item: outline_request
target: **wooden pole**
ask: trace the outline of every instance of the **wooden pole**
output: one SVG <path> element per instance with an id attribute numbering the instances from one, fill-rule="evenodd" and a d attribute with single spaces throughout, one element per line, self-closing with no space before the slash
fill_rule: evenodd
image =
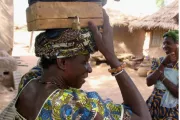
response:
<path id="1" fill-rule="evenodd" d="M 33 36 L 33 30 L 31 33 L 30 41 L 29 52 L 30 52 L 32 48 Z"/>

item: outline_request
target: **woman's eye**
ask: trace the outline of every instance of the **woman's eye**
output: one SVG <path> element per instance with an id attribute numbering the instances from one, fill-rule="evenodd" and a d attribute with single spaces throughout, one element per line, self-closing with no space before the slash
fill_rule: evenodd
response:
<path id="1" fill-rule="evenodd" d="M 83 60 L 82 64 L 86 64 L 88 62 L 84 61 Z"/>
<path id="2" fill-rule="evenodd" d="M 88 61 L 86 61 L 85 60 L 84 65 L 86 65 L 90 62 Z"/>

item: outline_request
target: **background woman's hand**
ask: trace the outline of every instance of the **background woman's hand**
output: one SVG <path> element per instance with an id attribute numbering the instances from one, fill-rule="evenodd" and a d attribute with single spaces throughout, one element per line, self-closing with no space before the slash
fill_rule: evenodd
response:
<path id="1" fill-rule="evenodd" d="M 158 80 L 163 81 L 164 77 L 165 77 L 163 72 L 159 77 Z"/>
<path id="2" fill-rule="evenodd" d="M 104 20 L 103 29 L 103 33 L 101 34 L 97 27 L 93 22 L 89 22 L 89 27 L 93 33 L 94 38 L 96 43 L 96 45 L 99 51 L 106 57 L 108 57 L 110 55 L 115 55 L 114 51 L 113 38 L 113 31 L 112 27 L 111 27 L 109 22 L 109 18 L 105 10 L 103 8 L 103 16 Z"/>

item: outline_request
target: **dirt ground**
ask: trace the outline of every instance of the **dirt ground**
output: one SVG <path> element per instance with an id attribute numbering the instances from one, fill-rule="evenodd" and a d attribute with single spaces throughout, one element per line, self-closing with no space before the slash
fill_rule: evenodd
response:
<path id="1" fill-rule="evenodd" d="M 111 76 L 109 72 L 108 74 L 108 69 L 109 67 L 105 64 L 101 64 L 101 65 L 93 67 L 93 71 L 86 80 L 86 83 L 83 85 L 82 89 L 88 91 L 95 91 L 99 93 L 102 98 L 108 98 L 112 99 L 115 103 L 122 103 L 123 101 L 121 94 L 121 93 L 114 77 Z M 22 36 L 22 38 L 16 39 L 15 38 L 13 52 L 12 56 L 19 57 L 22 62 L 22 64 L 25 66 L 18 66 L 18 70 L 17 71 L 22 75 L 24 74 L 35 65 L 36 65 L 38 58 L 33 55 L 35 54 L 27 52 L 29 51 L 28 45 L 29 43 L 29 41 L 23 41 L 25 40 L 27 36 Z M 151 93 L 153 89 L 153 87 L 147 87 L 146 82 L 144 77 L 139 77 L 136 71 L 132 69 L 128 68 L 126 68 L 126 70 L 129 75 L 132 79 L 134 83 L 135 84 L 145 100 L 148 98 Z M 17 92 L 17 90 L 15 90 L 11 92 L 6 90 L 4 93 L 0 93 L 0 112 L 4 109 L 15 96 Z M 16 32 L 15 35 L 16 37 Z"/>

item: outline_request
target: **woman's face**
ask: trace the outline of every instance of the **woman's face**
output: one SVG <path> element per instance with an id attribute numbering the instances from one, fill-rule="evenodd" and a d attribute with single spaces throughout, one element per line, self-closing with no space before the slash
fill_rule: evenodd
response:
<path id="1" fill-rule="evenodd" d="M 163 50 L 164 50 L 166 54 L 170 54 L 170 53 L 178 51 L 177 50 L 177 45 L 179 44 L 175 43 L 175 41 L 170 37 L 164 37 L 163 44 Z"/>
<path id="2" fill-rule="evenodd" d="M 81 87 L 85 82 L 85 78 L 89 77 L 87 76 L 89 75 L 87 74 L 92 72 L 92 69 L 89 63 L 89 61 L 90 55 L 79 55 L 74 58 L 70 59 L 67 60 L 66 64 L 66 68 L 64 72 L 66 81 L 68 85 L 69 86 L 75 88 L 81 88 Z"/>

